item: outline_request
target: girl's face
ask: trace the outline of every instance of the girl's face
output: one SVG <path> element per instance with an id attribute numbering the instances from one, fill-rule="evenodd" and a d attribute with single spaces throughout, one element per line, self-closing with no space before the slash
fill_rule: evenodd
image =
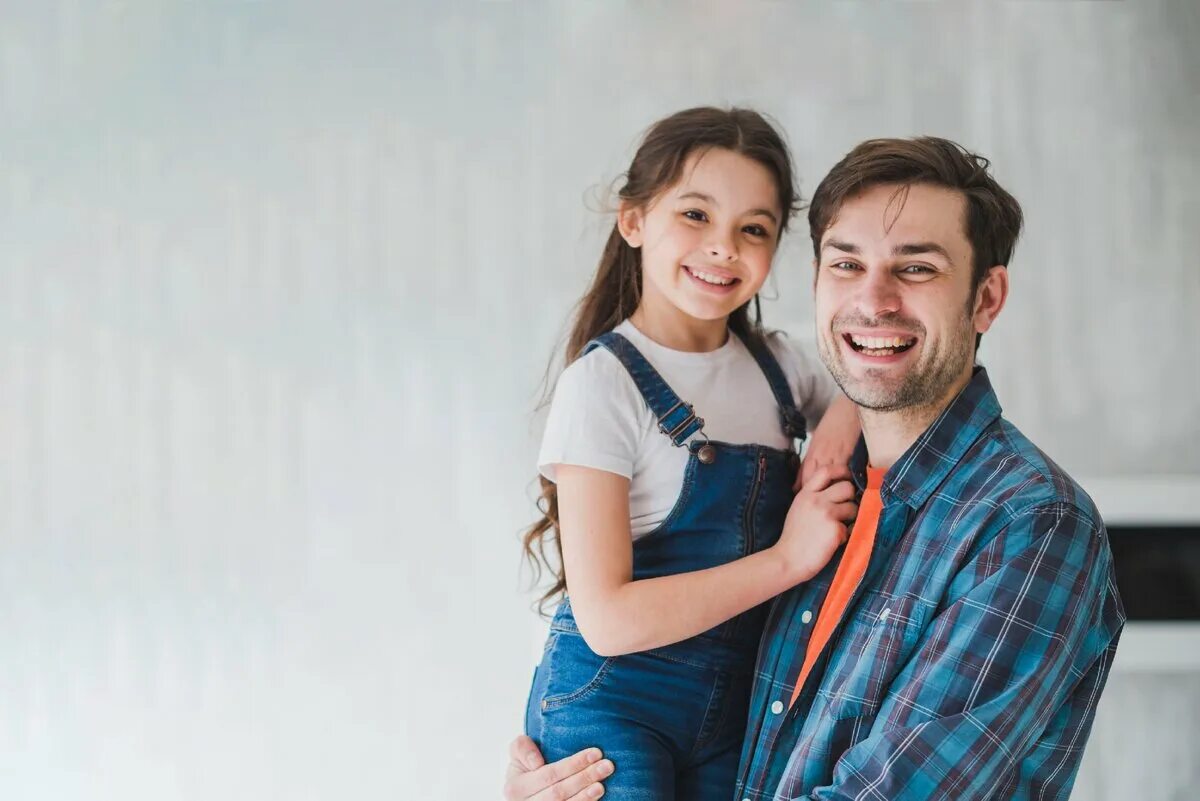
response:
<path id="1" fill-rule="evenodd" d="M 770 171 L 758 162 L 730 150 L 713 148 L 690 155 L 679 180 L 644 207 L 622 207 L 618 215 L 618 228 L 631 247 L 640 247 L 643 273 L 642 308 L 658 317 L 682 315 L 694 321 L 722 321 L 756 294 L 766 280 L 777 245 L 781 216 L 776 183 Z"/>

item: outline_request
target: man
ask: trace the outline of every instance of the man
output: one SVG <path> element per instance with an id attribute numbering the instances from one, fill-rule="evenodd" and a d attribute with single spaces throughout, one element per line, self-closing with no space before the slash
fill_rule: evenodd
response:
<path id="1" fill-rule="evenodd" d="M 763 636 L 737 788 L 742 799 L 1068 798 L 1124 621 L 1104 525 L 1087 494 L 1002 416 L 985 370 L 975 365 L 975 349 L 1006 303 L 1008 263 L 1021 227 L 1021 207 L 987 172 L 988 162 L 945 139 L 865 141 L 839 162 L 817 188 L 809 213 L 814 252 L 817 333 L 822 359 L 858 411 L 864 434 L 850 467 L 862 495 L 859 514 L 843 553 L 816 578 L 777 599 Z M 545 767 L 529 739 L 514 741 L 507 798 L 596 798 L 612 765 L 593 750 Z"/>

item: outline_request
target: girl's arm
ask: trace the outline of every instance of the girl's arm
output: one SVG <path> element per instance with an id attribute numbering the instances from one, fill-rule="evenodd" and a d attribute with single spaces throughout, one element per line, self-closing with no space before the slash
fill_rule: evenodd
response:
<path id="1" fill-rule="evenodd" d="M 655 648 L 695 636 L 816 575 L 847 535 L 844 522 L 855 515 L 854 492 L 846 471 L 821 470 L 813 477 L 792 504 L 779 544 L 733 562 L 699 571 L 636 581 L 632 580 L 632 541 L 629 520 L 629 480 L 615 473 L 562 463 L 556 469 L 563 560 L 572 607 L 580 632 L 592 650 L 605 657 Z"/>
<path id="2" fill-rule="evenodd" d="M 820 467 L 837 467 L 847 465 L 861 436 L 861 428 L 856 405 L 839 390 L 814 429 L 793 489 L 798 491 Z"/>

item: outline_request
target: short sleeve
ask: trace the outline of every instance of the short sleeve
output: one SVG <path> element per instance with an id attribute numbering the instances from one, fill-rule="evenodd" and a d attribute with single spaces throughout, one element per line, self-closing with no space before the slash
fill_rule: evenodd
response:
<path id="1" fill-rule="evenodd" d="M 628 373 L 613 355 L 602 349 L 597 349 L 575 361 L 564 370 L 556 384 L 538 457 L 538 471 L 549 480 L 556 481 L 555 469 L 558 464 L 576 465 L 606 471 L 632 479 L 635 460 L 651 415 Z"/>
<path id="2" fill-rule="evenodd" d="M 827 369 L 820 359 L 814 342 L 807 340 L 803 343 L 780 332 L 775 332 L 770 336 L 769 344 L 786 375 L 799 409 L 806 419 L 810 431 L 820 419 L 840 390 Z"/>

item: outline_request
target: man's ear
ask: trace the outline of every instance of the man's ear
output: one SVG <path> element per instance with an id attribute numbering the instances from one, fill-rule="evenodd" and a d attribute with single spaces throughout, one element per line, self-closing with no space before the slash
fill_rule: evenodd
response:
<path id="1" fill-rule="evenodd" d="M 617 226 L 620 233 L 630 247 L 637 248 L 642 246 L 644 239 L 644 215 L 642 209 L 638 206 L 622 201 L 617 211 Z"/>
<path id="2" fill-rule="evenodd" d="M 1003 265 L 997 265 L 989 269 L 977 289 L 973 309 L 973 322 L 975 331 L 980 335 L 988 331 L 1005 304 L 1009 290 L 1007 268 Z"/>
<path id="3" fill-rule="evenodd" d="M 815 292 L 819 275 L 819 260 L 815 256 L 812 261 L 813 271 L 813 288 Z"/>

